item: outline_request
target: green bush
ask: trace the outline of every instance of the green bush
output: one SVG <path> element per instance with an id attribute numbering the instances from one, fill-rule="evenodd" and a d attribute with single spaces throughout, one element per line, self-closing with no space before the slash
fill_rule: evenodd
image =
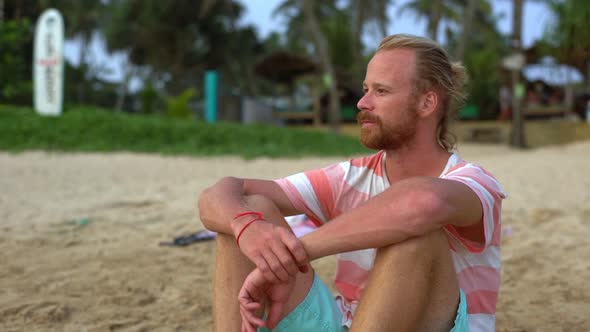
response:
<path id="1" fill-rule="evenodd" d="M 178 118 L 190 118 L 192 114 L 189 109 L 189 103 L 192 98 L 196 96 L 195 89 L 190 88 L 183 91 L 179 96 L 175 97 L 169 97 L 167 104 L 167 115 L 171 117 Z"/>

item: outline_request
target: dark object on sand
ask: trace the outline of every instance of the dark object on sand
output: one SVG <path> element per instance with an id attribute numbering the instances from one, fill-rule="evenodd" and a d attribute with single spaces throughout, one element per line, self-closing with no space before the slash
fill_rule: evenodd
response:
<path id="1" fill-rule="evenodd" d="M 160 246 L 186 246 L 194 243 L 211 240 L 215 238 L 217 233 L 210 231 L 206 230 L 202 230 L 185 236 L 181 236 L 174 238 L 172 242 L 160 242 Z"/>

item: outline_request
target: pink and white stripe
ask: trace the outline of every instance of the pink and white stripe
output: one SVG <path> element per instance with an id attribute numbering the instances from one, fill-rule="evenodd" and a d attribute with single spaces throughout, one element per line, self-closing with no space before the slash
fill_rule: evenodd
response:
<path id="1" fill-rule="evenodd" d="M 450 158 L 440 178 L 461 182 L 470 187 L 480 199 L 483 209 L 482 223 L 475 229 L 483 232 L 484 244 L 470 240 L 464 230 L 448 225 L 444 227 L 449 240 L 449 246 L 460 286 L 467 295 L 470 326 L 471 331 L 494 331 L 496 305 L 500 283 L 500 239 L 501 231 L 500 216 L 501 202 L 505 195 L 496 179 L 481 167 L 462 160 L 454 153 Z M 303 212 L 318 226 L 355 207 L 387 189 L 390 185 L 385 174 L 385 152 L 381 151 L 375 154 L 332 165 L 322 169 L 305 172 L 277 180 L 295 207 Z M 339 254 L 334 283 L 340 294 L 336 298 L 337 303 L 343 314 L 343 325 L 350 326 L 355 311 L 367 282 L 375 257 L 375 248 Z"/>

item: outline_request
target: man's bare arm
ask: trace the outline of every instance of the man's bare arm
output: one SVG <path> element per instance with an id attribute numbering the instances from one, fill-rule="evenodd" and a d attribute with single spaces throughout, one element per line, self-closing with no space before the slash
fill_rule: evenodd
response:
<path id="1" fill-rule="evenodd" d="M 308 256 L 301 242 L 289 228 L 282 216 L 300 213 L 294 209 L 288 198 L 279 186 L 274 181 L 260 180 L 250 180 L 227 177 L 204 191 L 199 198 L 198 205 L 201 220 L 206 227 L 211 230 L 235 236 L 241 251 L 261 270 L 268 281 L 275 283 L 287 281 L 299 271 L 308 272 Z M 275 211 L 280 212 L 264 215 L 259 219 L 253 215 L 247 215 L 234 219 L 236 215 L 251 211 Z"/>
<path id="2" fill-rule="evenodd" d="M 244 197 L 250 195 L 262 195 L 270 199 L 284 215 L 293 215 L 301 212 L 296 211 L 283 191 L 274 181 L 251 179 L 243 179 L 232 177 L 225 177 L 212 186 L 204 190 L 201 194 L 198 201 L 198 208 L 201 220 L 205 227 L 210 230 L 227 234 L 233 235 L 234 231 L 231 226 L 232 219 L 238 214 L 243 212 L 252 210 L 245 201 Z"/>
<path id="3" fill-rule="evenodd" d="M 466 185 L 456 181 L 424 177 L 417 177 L 398 182 L 382 193 L 376 196 L 357 208 L 343 214 L 329 222 L 317 230 L 303 237 L 302 241 L 311 260 L 338 253 L 369 248 L 378 248 L 401 242 L 409 238 L 423 235 L 449 224 L 464 227 L 477 224 L 482 219 L 483 211 L 480 200 L 474 192 Z"/>

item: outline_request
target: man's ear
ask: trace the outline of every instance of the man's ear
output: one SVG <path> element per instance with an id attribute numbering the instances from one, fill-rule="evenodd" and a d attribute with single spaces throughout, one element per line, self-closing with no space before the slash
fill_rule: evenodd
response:
<path id="1" fill-rule="evenodd" d="M 435 91 L 429 90 L 421 96 L 418 105 L 418 112 L 419 116 L 424 118 L 429 116 L 435 112 L 438 106 L 438 95 Z"/>

